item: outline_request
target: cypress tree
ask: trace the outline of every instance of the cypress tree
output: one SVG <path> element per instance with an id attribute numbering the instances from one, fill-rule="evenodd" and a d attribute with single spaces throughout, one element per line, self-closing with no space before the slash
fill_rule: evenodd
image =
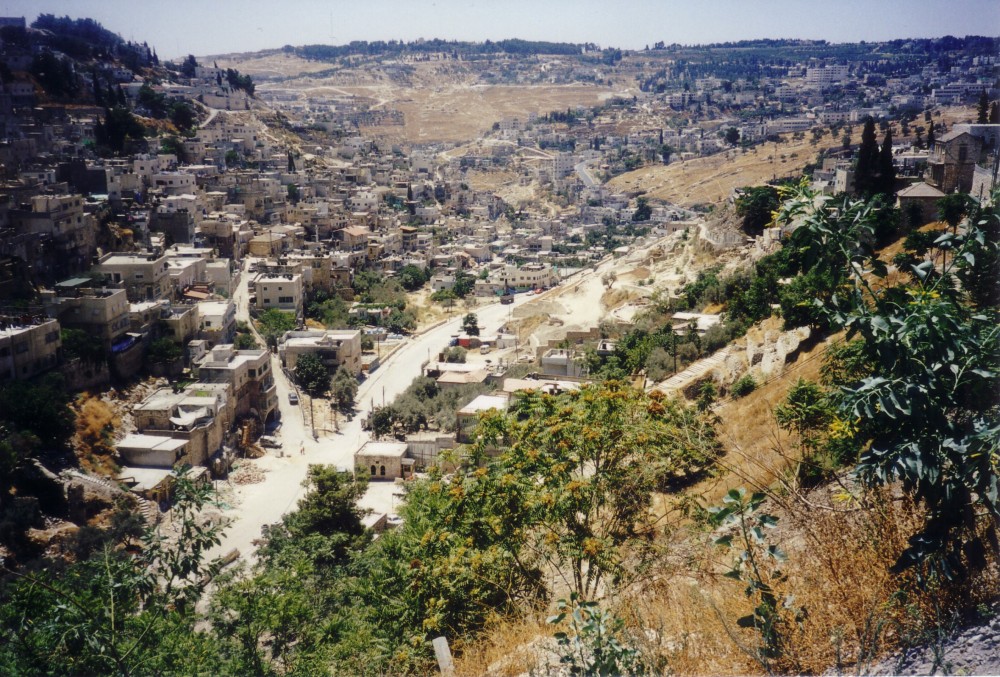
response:
<path id="1" fill-rule="evenodd" d="M 980 94 L 977 107 L 977 124 L 985 124 L 988 122 L 990 105 L 989 98 L 984 88 Z"/>
<path id="2" fill-rule="evenodd" d="M 879 159 L 879 148 L 876 138 L 874 119 L 870 116 L 866 119 L 862 133 L 857 162 L 855 179 L 856 191 L 860 194 L 871 194 L 876 188 L 875 183 Z"/>
<path id="3" fill-rule="evenodd" d="M 927 146 L 929 150 L 933 150 L 935 143 L 935 131 L 933 123 L 932 123 L 929 129 L 927 139 Z"/>
<path id="4" fill-rule="evenodd" d="M 989 124 L 1000 124 L 1000 106 L 998 106 L 998 102 L 994 101 L 991 106 L 990 109 Z"/>
<path id="5" fill-rule="evenodd" d="M 886 131 L 879 156 L 878 179 L 876 192 L 888 194 L 892 194 L 895 183 L 895 170 L 892 157 L 892 134 L 891 128 Z"/>

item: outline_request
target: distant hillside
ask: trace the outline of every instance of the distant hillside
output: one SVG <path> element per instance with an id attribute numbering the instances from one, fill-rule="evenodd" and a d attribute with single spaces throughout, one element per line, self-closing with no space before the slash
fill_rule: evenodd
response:
<path id="1" fill-rule="evenodd" d="M 392 41 L 353 41 L 345 45 L 308 45 L 299 47 L 285 46 L 282 51 L 315 60 L 332 60 L 350 55 L 384 56 L 411 54 L 449 53 L 456 58 L 460 55 L 467 58 L 477 56 L 501 54 L 526 55 L 545 54 L 579 55 L 585 51 L 596 50 L 597 45 L 524 40 L 515 38 L 494 42 L 487 39 L 484 43 L 460 41 L 449 41 L 437 39 L 410 42 Z"/>

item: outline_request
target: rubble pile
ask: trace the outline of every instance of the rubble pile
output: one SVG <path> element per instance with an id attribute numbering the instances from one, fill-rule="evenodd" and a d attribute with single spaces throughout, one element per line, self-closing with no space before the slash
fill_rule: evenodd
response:
<path id="1" fill-rule="evenodd" d="M 230 475 L 230 480 L 234 483 L 238 485 L 256 484 L 264 481 L 264 471 L 253 465 L 246 464 L 238 467 L 233 470 Z"/>

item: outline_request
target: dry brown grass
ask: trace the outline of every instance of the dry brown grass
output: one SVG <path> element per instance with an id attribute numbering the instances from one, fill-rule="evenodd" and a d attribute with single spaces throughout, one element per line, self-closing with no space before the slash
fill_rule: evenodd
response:
<path id="1" fill-rule="evenodd" d="M 798 459 L 792 436 L 778 427 L 774 418 L 773 410 L 785 397 L 789 388 L 798 378 L 817 381 L 827 346 L 838 336 L 801 351 L 780 375 L 762 384 L 751 396 L 726 401 L 716 411 L 719 418 L 718 433 L 724 452 L 719 462 L 722 472 L 692 488 L 689 493 L 703 498 L 709 505 L 719 502 L 728 490 L 740 486 L 759 490 L 772 487 L 776 481 L 785 477 Z"/>
<path id="2" fill-rule="evenodd" d="M 76 449 L 82 464 L 92 470 L 107 474 L 114 470 L 114 463 L 112 459 L 114 452 L 114 431 L 122 422 L 106 402 L 95 396 L 84 392 L 76 402 Z"/>
<path id="3" fill-rule="evenodd" d="M 774 577 L 774 567 L 766 570 L 779 600 L 792 595 L 792 606 L 805 609 L 800 623 L 787 611 L 782 627 L 783 655 L 767 667 L 778 673 L 816 674 L 837 666 L 851 674 L 932 626 L 934 617 L 996 597 L 998 583 L 996 566 L 987 568 L 977 581 L 978 599 L 968 600 L 952 590 L 920 591 L 911 576 L 891 573 L 890 569 L 919 523 L 919 509 L 889 492 L 868 495 L 865 505 L 838 503 L 828 490 L 813 492 L 809 504 L 796 501 L 773 502 L 767 510 L 779 516 L 779 528 L 772 537 L 790 556 L 780 567 L 783 577 Z M 722 577 L 735 553 L 710 545 L 708 535 L 692 534 L 686 547 L 691 554 L 687 570 L 675 569 L 623 604 L 621 612 L 651 662 L 679 675 L 732 674 L 762 674 L 765 666 L 753 656 L 761 641 L 755 630 L 739 628 L 735 620 L 752 612 L 753 602 L 744 595 L 745 583 Z"/>
<path id="4" fill-rule="evenodd" d="M 530 617 L 522 620 L 507 620 L 497 619 L 487 627 L 482 639 L 467 646 L 465 651 L 455 659 L 455 676 L 460 677 L 476 677 L 486 674 L 496 677 L 513 677 L 526 674 L 538 668 L 543 661 L 544 646 L 555 631 L 540 617 Z"/>
<path id="5" fill-rule="evenodd" d="M 611 187 L 622 192 L 646 191 L 649 197 L 688 206 L 699 204 L 715 204 L 727 199 L 735 188 L 750 185 L 758 185 L 777 178 L 800 176 L 806 164 L 814 161 L 819 151 L 839 147 L 840 142 L 827 135 L 815 147 L 808 140 L 796 141 L 784 134 L 781 144 L 767 143 L 745 152 L 734 150 L 666 165 L 653 165 L 620 175 L 608 182 Z"/>

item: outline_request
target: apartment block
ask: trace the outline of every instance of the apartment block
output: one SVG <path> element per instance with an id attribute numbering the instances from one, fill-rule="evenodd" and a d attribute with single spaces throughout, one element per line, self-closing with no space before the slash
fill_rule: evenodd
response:
<path id="1" fill-rule="evenodd" d="M 167 257 L 159 252 L 150 253 L 110 253 L 100 258 L 99 262 L 92 270 L 114 283 L 123 285 L 130 302 L 136 302 L 169 298 L 171 294 L 171 281 Z"/>
<path id="2" fill-rule="evenodd" d="M 302 276 L 294 274 L 283 274 L 279 275 L 261 275 L 254 282 L 256 297 L 256 306 L 258 310 L 277 309 L 293 313 L 297 316 L 301 315 L 303 306 L 303 289 Z"/>
<path id="3" fill-rule="evenodd" d="M 59 321 L 40 316 L 25 316 L 0 315 L 0 381 L 28 379 L 55 366 L 58 362 L 61 345 Z"/>
<path id="4" fill-rule="evenodd" d="M 292 372 L 300 356 L 307 354 L 316 354 L 332 372 L 343 365 L 357 376 L 361 370 L 361 332 L 357 330 L 307 330 L 287 332 L 279 341 L 278 353 L 284 367 Z"/>

